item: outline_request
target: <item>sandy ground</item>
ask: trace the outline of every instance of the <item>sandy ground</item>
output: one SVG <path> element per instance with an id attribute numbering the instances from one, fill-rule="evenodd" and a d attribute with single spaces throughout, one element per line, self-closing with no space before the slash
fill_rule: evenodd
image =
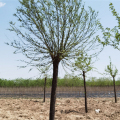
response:
<path id="1" fill-rule="evenodd" d="M 55 120 L 96 120 L 120 120 L 120 98 L 117 98 L 117 102 L 116 104 L 114 98 L 89 98 L 87 99 L 88 113 L 85 113 L 84 100 L 84 98 L 57 98 L 56 101 L 56 105 Z M 46 99 L 45 103 L 43 103 L 43 99 L 18 99 L 8 98 L 6 99 L 0 99 L 0 120 L 49 120 L 49 116 L 50 100 L 51 99 L 47 98 Z M 100 112 L 98 113 L 95 112 L 96 109 L 100 109 Z"/>

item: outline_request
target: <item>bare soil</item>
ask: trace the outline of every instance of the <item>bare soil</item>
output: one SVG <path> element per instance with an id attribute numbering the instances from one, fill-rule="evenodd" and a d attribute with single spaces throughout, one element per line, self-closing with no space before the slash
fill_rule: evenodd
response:
<path id="1" fill-rule="evenodd" d="M 56 101 L 56 105 L 55 120 L 120 120 L 120 98 L 117 98 L 117 102 L 116 104 L 114 98 L 89 98 L 87 99 L 88 113 L 85 113 L 85 109 L 84 102 L 85 104 L 84 98 L 57 98 Z M 11 98 L 7 99 L 3 98 L 1 99 L 0 100 L 0 120 L 49 120 L 49 116 L 50 100 L 49 98 L 46 98 L 46 100 L 47 101 L 43 102 L 43 99 L 15 99 Z M 100 112 L 98 113 L 95 112 L 96 109 L 100 109 Z"/>

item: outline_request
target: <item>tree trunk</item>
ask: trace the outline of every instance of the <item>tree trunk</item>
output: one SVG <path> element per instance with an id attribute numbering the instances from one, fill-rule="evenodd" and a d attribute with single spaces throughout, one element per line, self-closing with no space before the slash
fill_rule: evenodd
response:
<path id="1" fill-rule="evenodd" d="M 46 85 L 46 76 L 45 78 L 44 89 L 44 98 L 43 102 L 45 102 L 45 97 Z"/>
<path id="2" fill-rule="evenodd" d="M 59 62 L 57 60 L 53 62 L 53 78 L 52 82 L 51 95 L 50 103 L 50 107 L 49 120 L 54 120 L 55 113 L 55 109 L 56 95 L 57 81 L 58 74 L 58 70 Z"/>
<path id="3" fill-rule="evenodd" d="M 86 88 L 85 75 L 85 71 L 83 71 L 83 73 L 84 85 L 85 97 L 85 112 L 87 113 L 88 112 L 87 109 L 87 99 L 86 92 Z"/>
<path id="4" fill-rule="evenodd" d="M 115 83 L 115 76 L 113 76 L 113 78 L 114 90 L 115 102 L 116 104 L 117 102 L 116 94 Z"/>

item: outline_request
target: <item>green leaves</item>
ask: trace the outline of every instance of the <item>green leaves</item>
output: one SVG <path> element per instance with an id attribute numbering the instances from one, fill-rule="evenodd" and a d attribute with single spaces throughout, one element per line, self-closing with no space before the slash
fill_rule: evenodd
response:
<path id="1" fill-rule="evenodd" d="M 91 71 L 93 67 L 91 65 L 91 57 L 88 57 L 88 55 L 83 53 L 79 54 L 79 56 L 75 62 L 76 63 L 72 66 L 76 67 L 75 70 L 77 69 L 76 68 L 86 72 L 90 71 L 90 69 Z"/>
<path id="2" fill-rule="evenodd" d="M 92 51 L 94 49 L 93 53 L 97 51 L 95 51 L 95 47 L 98 52 L 102 50 L 97 49 L 100 44 L 100 39 L 98 44 L 97 38 L 93 39 L 92 38 L 93 36 L 96 32 L 98 27 L 97 20 L 98 22 L 97 15 L 98 15 L 90 6 L 88 10 L 85 10 L 85 5 L 83 4 L 82 6 L 82 0 L 19 0 L 21 6 L 16 9 L 16 13 L 13 16 L 17 18 L 19 27 L 13 22 L 10 22 L 10 28 L 9 30 L 15 33 L 18 38 L 19 39 L 15 40 L 20 42 L 14 42 L 14 41 L 7 45 L 10 45 L 16 49 L 15 51 L 18 51 L 24 55 L 30 60 L 29 64 L 26 61 L 27 65 L 32 65 L 36 67 L 45 66 L 52 63 L 55 59 L 56 59 L 62 62 L 60 63 L 66 67 L 71 66 L 71 62 L 75 57 L 76 59 L 76 53 L 82 49 L 86 52 Z M 85 63 L 88 67 L 89 62 Z"/>
<path id="3" fill-rule="evenodd" d="M 98 42 L 102 44 L 103 46 L 107 46 L 108 45 L 112 46 L 116 49 L 120 50 L 119 46 L 120 38 L 120 32 L 119 34 L 120 26 L 120 19 L 119 15 L 114 8 L 113 4 L 111 3 L 110 2 L 109 7 L 113 15 L 114 17 L 115 15 L 117 22 L 118 20 L 118 26 L 115 26 L 115 27 L 111 29 L 107 27 L 108 28 L 103 28 L 102 24 L 98 22 L 97 25 L 98 23 L 100 30 L 101 28 L 103 35 L 103 39 L 105 41 L 102 41 L 102 39 L 98 39 Z"/>
<path id="4" fill-rule="evenodd" d="M 111 58 L 109 56 L 110 60 L 110 65 L 107 65 L 107 68 L 104 70 L 111 75 L 113 77 L 114 76 L 115 77 L 117 75 L 118 71 L 116 67 L 115 66 L 113 70 L 113 68 L 112 61 L 111 63 Z"/>
<path id="5" fill-rule="evenodd" d="M 50 70 L 50 66 L 52 65 L 48 65 L 45 67 L 46 66 L 41 67 L 43 66 L 37 68 L 38 70 L 41 74 L 42 75 L 45 77 L 49 77 L 47 75 L 49 74 L 47 74 Z"/>

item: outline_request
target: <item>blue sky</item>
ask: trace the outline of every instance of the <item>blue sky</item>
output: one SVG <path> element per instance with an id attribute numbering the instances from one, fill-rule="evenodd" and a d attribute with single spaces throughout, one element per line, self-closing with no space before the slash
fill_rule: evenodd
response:
<path id="1" fill-rule="evenodd" d="M 18 1 L 19 0 L 0 0 L 0 78 L 9 79 L 24 78 L 28 78 L 33 77 L 31 78 L 38 77 L 39 77 L 39 72 L 37 69 L 33 69 L 31 72 L 27 72 L 29 71 L 29 67 L 23 69 L 19 69 L 17 66 L 24 64 L 21 62 L 17 60 L 23 59 L 27 59 L 21 54 L 13 54 L 13 53 L 15 49 L 11 47 L 6 45 L 5 42 L 9 42 L 15 39 L 16 35 L 6 29 L 10 28 L 9 23 L 11 21 L 18 23 L 13 15 L 16 11 L 16 8 L 20 5 Z M 100 21 L 104 27 L 104 28 L 107 27 L 112 28 L 117 25 L 117 21 L 113 15 L 112 14 L 109 8 L 109 3 L 112 2 L 117 12 L 120 14 L 120 10 L 119 8 L 120 4 L 120 0 L 84 0 L 86 8 L 89 6 L 91 6 L 96 12 L 99 11 L 98 18 L 100 18 Z M 105 69 L 105 68 L 109 63 L 109 56 L 111 56 L 112 63 L 116 66 L 120 75 L 120 51 L 116 50 L 109 46 L 107 47 L 106 47 L 98 57 L 99 59 L 95 64 L 94 62 L 94 67 L 96 67 L 99 72 L 103 73 Z M 93 71 L 88 73 L 88 77 L 98 77 L 96 78 L 103 77 L 101 75 Z M 59 77 L 64 77 L 65 72 L 63 70 L 60 65 L 59 68 Z M 100 34 L 99 32 L 96 34 Z M 119 76 L 118 74 L 117 79 Z"/>

